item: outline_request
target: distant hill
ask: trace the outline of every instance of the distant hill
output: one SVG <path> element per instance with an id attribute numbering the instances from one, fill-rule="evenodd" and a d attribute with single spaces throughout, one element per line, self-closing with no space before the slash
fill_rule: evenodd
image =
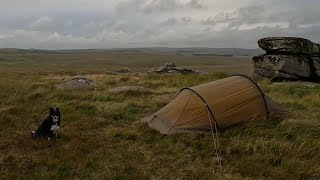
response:
<path id="1" fill-rule="evenodd" d="M 158 54 L 172 54 L 184 56 L 188 55 L 195 56 L 254 56 L 258 55 L 263 54 L 263 51 L 259 49 L 253 49 L 231 48 L 175 48 L 157 47 L 152 48 L 124 48 L 102 49 L 81 49 L 59 50 L 53 50 L 31 49 L 18 49 L 10 48 L 0 49 L 0 52 L 6 52 L 11 53 L 9 52 L 32 53 L 62 53 L 89 52 L 94 53 L 94 52 L 127 53 L 135 53 Z"/>
<path id="2" fill-rule="evenodd" d="M 131 48 L 129 49 L 111 49 L 106 51 L 109 51 L 114 52 L 114 51 L 118 52 L 131 53 L 146 53 L 165 54 L 188 55 L 203 56 L 254 56 L 258 55 L 263 54 L 263 51 L 259 49 L 250 49 L 230 48 Z"/>

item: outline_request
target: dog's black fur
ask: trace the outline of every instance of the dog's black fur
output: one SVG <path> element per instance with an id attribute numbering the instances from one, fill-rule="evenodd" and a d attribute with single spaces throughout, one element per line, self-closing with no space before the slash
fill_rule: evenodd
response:
<path id="1" fill-rule="evenodd" d="M 58 108 L 57 107 L 55 111 L 53 108 L 50 108 L 50 112 L 49 116 L 45 119 L 36 131 L 32 131 L 32 135 L 36 137 L 48 137 L 49 140 L 54 137 L 57 137 L 57 133 L 60 127 L 61 116 L 60 112 Z"/>

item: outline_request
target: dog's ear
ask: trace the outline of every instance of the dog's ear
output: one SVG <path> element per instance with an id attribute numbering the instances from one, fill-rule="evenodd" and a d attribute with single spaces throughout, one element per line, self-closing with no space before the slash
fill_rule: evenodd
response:
<path id="1" fill-rule="evenodd" d="M 53 108 L 50 107 L 50 115 L 54 114 L 54 112 Z"/>
<path id="2" fill-rule="evenodd" d="M 59 108 L 56 108 L 56 112 L 60 115 L 60 113 Z"/>

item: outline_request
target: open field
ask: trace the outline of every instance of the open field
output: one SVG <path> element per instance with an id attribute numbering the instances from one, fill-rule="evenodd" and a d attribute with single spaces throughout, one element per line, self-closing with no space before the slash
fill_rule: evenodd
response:
<path id="1" fill-rule="evenodd" d="M 235 73 L 252 74 L 253 66 L 251 62 L 251 57 L 245 56 L 230 57 L 218 56 L 195 56 L 189 55 L 181 56 L 173 54 L 157 54 L 135 53 L 102 52 L 81 51 L 79 52 L 67 52 L 63 53 L 55 52 L 47 52 L 43 51 L 37 52 L 16 50 L 14 51 L 0 51 L 0 72 L 26 72 L 24 73 L 33 72 L 56 72 L 95 73 L 102 73 L 108 71 L 112 71 L 124 67 L 130 67 L 131 71 L 136 72 L 145 72 L 152 68 L 160 66 L 167 62 L 173 62 L 177 64 L 177 66 L 191 67 L 195 69 L 211 72 L 226 72 L 231 74 Z"/>
<path id="2" fill-rule="evenodd" d="M 165 179 L 320 179 L 320 87 L 310 88 L 297 85 L 274 85 L 265 80 L 258 83 L 264 92 L 290 112 L 289 116 L 283 120 L 250 122 L 219 132 L 220 151 L 224 161 L 222 168 L 217 169 L 211 135 L 207 132 L 169 136 L 163 136 L 138 120 L 154 112 L 172 100 L 182 87 L 187 87 L 222 78 L 234 73 L 251 74 L 251 60 L 247 57 L 202 57 L 184 56 L 108 53 L 104 54 L 25 54 L 15 53 L 2 56 L 25 60 L 25 63 L 0 64 L 0 179 L 104 179 L 108 178 Z M 50 148 L 47 140 L 35 140 L 30 138 L 30 131 L 35 129 L 47 115 L 50 106 L 60 107 L 62 115 L 62 123 L 59 140 L 51 142 Z M 179 65 L 212 72 L 208 75 L 153 75 L 144 73 L 124 74 L 111 74 L 105 72 L 126 66 L 135 71 L 146 71 L 150 68 L 163 64 L 165 62 L 175 62 Z M 102 91 L 90 91 L 84 90 L 66 91 L 54 89 L 52 85 L 69 80 L 82 74 L 92 80 L 102 87 Z M 111 94 L 108 89 L 126 85 L 140 85 L 152 89 L 155 93 L 147 94 Z"/>

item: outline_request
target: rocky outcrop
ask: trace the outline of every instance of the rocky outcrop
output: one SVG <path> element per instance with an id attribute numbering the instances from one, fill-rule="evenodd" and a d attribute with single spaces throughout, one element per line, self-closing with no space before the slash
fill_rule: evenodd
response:
<path id="1" fill-rule="evenodd" d="M 68 90 L 79 89 L 83 89 L 100 90 L 101 89 L 95 82 L 89 79 L 82 77 L 77 77 L 79 78 L 74 78 L 69 81 L 59 84 L 55 85 L 55 88 L 59 89 Z"/>
<path id="2" fill-rule="evenodd" d="M 128 67 L 124 67 L 126 68 L 121 68 L 121 69 L 114 71 L 117 73 L 129 73 L 130 71 Z"/>
<path id="3" fill-rule="evenodd" d="M 161 66 L 157 68 L 153 69 L 150 70 L 149 73 L 154 73 L 163 74 L 167 73 L 176 74 L 190 74 L 194 73 L 196 74 L 200 74 L 205 75 L 203 74 L 208 74 L 207 72 L 201 71 L 196 70 L 196 71 L 192 69 L 183 67 L 178 67 L 174 64 L 176 63 L 167 63 L 163 66 Z"/>
<path id="4" fill-rule="evenodd" d="M 254 77 L 257 78 L 262 77 L 266 77 L 275 80 L 285 80 L 296 81 L 300 80 L 309 81 L 319 81 L 320 77 L 320 57 L 319 44 L 314 43 L 309 40 L 300 38 L 288 37 L 271 37 L 267 38 L 259 39 L 258 43 L 261 48 L 266 51 L 266 54 L 258 56 L 253 57 L 254 71 Z"/>

